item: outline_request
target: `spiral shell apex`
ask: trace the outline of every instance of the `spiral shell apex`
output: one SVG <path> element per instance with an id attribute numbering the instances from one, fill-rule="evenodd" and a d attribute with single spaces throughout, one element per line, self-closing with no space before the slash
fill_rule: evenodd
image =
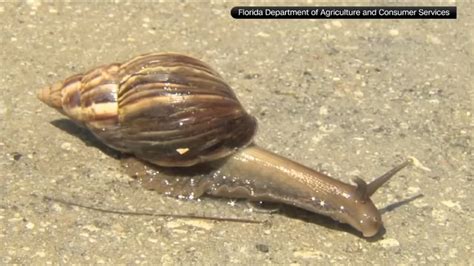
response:
<path id="1" fill-rule="evenodd" d="M 90 129 L 94 134 L 107 145 L 122 152 L 133 154 L 139 158 L 160 166 L 188 166 L 225 157 L 250 143 L 256 130 L 256 120 L 246 112 L 228 85 L 222 80 L 221 76 L 206 64 L 199 60 L 188 56 L 172 53 L 148 54 L 136 57 L 122 64 L 112 64 L 99 67 L 85 73 L 72 76 L 38 92 L 38 98 L 50 106 Z"/>

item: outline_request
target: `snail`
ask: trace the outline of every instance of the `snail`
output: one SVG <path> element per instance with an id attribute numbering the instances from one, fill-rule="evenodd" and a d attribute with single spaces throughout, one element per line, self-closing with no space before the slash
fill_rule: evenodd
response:
<path id="1" fill-rule="evenodd" d="M 123 153 L 134 155 L 127 163 L 135 177 L 140 179 L 144 186 L 170 196 L 196 198 L 204 194 L 215 196 L 247 199 L 251 201 L 275 202 L 290 205 L 330 217 L 337 221 L 351 225 L 365 237 L 371 237 L 377 234 L 382 226 L 381 215 L 370 198 L 373 193 L 399 171 L 412 162 L 407 160 L 368 184 L 359 178 L 354 179 L 355 185 L 347 184 L 262 148 L 252 142 L 257 126 L 256 119 L 244 110 L 233 91 L 216 71 L 200 60 L 176 53 L 153 53 L 139 56 L 121 64 L 117 63 L 102 66 L 85 73 L 72 76 L 51 86 L 39 90 L 37 95 L 40 100 L 87 128 L 106 145 Z"/>

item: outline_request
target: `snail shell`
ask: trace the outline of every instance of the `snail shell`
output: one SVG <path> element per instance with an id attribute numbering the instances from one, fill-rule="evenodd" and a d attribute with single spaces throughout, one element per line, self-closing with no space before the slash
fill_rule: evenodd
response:
<path id="1" fill-rule="evenodd" d="M 107 145 L 122 152 L 133 154 L 139 158 L 160 166 L 188 166 L 225 157 L 250 143 L 256 130 L 256 120 L 245 111 L 233 92 L 217 72 L 200 60 L 184 55 L 171 53 L 149 54 L 136 57 L 122 64 L 116 63 L 99 67 L 85 73 L 72 76 L 38 92 L 38 96 L 42 101 L 90 129 L 95 135 Z"/>

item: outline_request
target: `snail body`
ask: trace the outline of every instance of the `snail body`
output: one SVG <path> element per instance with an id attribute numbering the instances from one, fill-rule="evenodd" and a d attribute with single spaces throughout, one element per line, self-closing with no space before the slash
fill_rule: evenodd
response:
<path id="1" fill-rule="evenodd" d="M 368 184 L 359 178 L 355 180 L 356 186 L 344 183 L 271 152 L 264 150 L 251 142 L 257 127 L 255 118 L 246 112 L 231 89 L 217 72 L 206 64 L 194 58 L 173 53 L 139 55 L 123 64 L 117 63 L 99 67 L 83 74 L 75 75 L 38 92 L 39 99 L 87 128 L 109 147 L 134 156 L 141 161 L 129 160 L 129 173 L 140 179 L 144 186 L 172 196 L 196 198 L 204 194 L 217 196 L 283 203 L 328 216 L 340 222 L 349 224 L 367 237 L 374 236 L 382 226 L 381 215 L 369 197 L 397 172 L 407 165 L 408 160 Z"/>

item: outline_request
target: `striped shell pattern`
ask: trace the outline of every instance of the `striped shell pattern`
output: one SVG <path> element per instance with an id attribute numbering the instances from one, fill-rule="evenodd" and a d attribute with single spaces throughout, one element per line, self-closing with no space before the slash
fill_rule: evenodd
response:
<path id="1" fill-rule="evenodd" d="M 122 152 L 133 154 L 139 158 L 160 166 L 189 166 L 202 162 L 223 158 L 250 143 L 256 129 L 256 120 L 245 111 L 229 86 L 222 80 L 221 76 L 206 64 L 192 57 L 173 53 L 149 54 L 136 57 L 122 64 L 117 63 L 99 67 L 85 73 L 72 76 L 38 92 L 38 96 L 41 100 L 77 122 L 84 125 L 107 145 Z"/>

